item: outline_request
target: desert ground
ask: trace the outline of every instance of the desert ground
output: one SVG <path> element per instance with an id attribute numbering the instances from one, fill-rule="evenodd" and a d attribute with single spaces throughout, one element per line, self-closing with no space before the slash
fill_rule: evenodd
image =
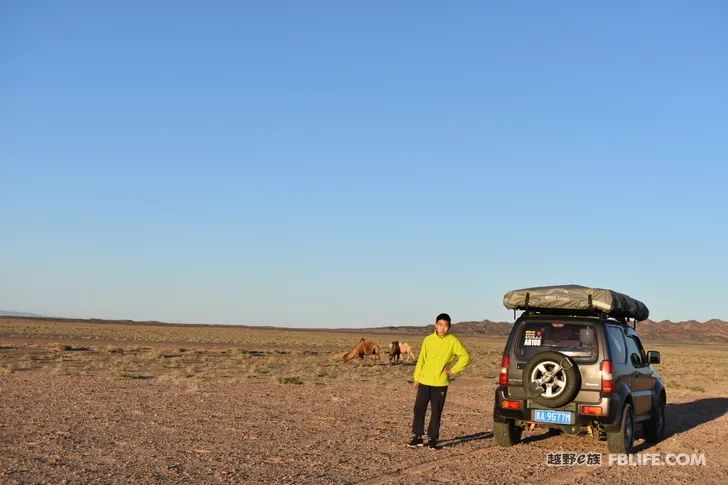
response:
<path id="1" fill-rule="evenodd" d="M 668 386 L 667 439 L 654 445 L 638 440 L 638 453 L 705 453 L 705 466 L 609 466 L 605 444 L 587 436 L 549 436 L 537 430 L 516 447 L 497 448 L 492 437 L 492 406 L 504 337 L 460 335 L 472 358 L 471 366 L 452 382 L 444 409 L 440 450 L 407 449 L 414 397 L 411 380 L 414 363 L 389 365 L 385 356 L 380 363 L 368 358 L 345 363 L 340 358 L 362 337 L 373 339 L 383 347 L 393 340 L 407 341 L 418 350 L 422 336 L 381 333 L 92 323 L 0 318 L 0 483 L 127 483 L 131 481 L 173 483 L 529 483 L 728 483 L 728 450 L 724 444 L 728 429 L 728 345 L 644 341 L 647 348 L 661 351 L 663 363 L 657 366 Z M 545 460 L 548 452 L 601 453 L 602 466 L 548 466 Z"/>

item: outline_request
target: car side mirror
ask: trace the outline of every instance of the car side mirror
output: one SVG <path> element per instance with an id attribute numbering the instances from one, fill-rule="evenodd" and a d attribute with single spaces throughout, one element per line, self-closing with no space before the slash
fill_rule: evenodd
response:
<path id="1" fill-rule="evenodd" d="M 658 351 L 647 351 L 647 356 L 649 364 L 660 364 L 660 352 Z"/>

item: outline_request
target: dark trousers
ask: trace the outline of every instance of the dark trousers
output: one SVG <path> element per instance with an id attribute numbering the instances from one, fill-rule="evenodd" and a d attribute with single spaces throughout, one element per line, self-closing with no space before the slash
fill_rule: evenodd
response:
<path id="1" fill-rule="evenodd" d="M 414 417 L 412 427 L 412 431 L 413 435 L 422 436 L 424 433 L 424 422 L 428 403 L 430 403 L 431 411 L 431 415 L 427 433 L 429 438 L 435 440 L 439 439 L 439 432 L 441 420 L 441 415 L 444 407 L 448 386 L 430 386 L 419 384 L 417 391 L 414 407 Z"/>

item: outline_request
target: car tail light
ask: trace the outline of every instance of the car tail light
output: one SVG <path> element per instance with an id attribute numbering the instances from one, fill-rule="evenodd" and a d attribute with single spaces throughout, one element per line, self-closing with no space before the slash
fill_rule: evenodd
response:
<path id="1" fill-rule="evenodd" d="M 499 385 L 504 386 L 508 386 L 508 375 L 509 359 L 508 355 L 503 355 L 501 363 L 501 368 L 499 376 Z"/>
<path id="2" fill-rule="evenodd" d="M 603 360 L 600 366 L 601 370 L 601 393 L 610 393 L 614 392 L 613 370 L 613 366 L 612 361 L 608 360 Z"/>
<path id="3" fill-rule="evenodd" d="M 587 415 L 595 415 L 599 416 L 602 415 L 602 408 L 599 406 L 582 406 L 581 408 L 582 414 Z"/>
<path id="4" fill-rule="evenodd" d="M 506 409 L 510 409 L 517 410 L 521 409 L 521 401 L 515 400 L 503 400 L 502 403 L 502 408 Z"/>

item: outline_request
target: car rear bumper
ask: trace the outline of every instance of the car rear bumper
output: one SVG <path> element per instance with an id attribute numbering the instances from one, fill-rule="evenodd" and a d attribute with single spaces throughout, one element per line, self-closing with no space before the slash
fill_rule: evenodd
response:
<path id="1" fill-rule="evenodd" d="M 539 426 L 558 428 L 584 427 L 596 422 L 600 424 L 609 431 L 619 429 L 623 404 L 623 400 L 618 394 L 602 395 L 597 402 L 582 403 L 577 401 L 572 402 L 562 407 L 552 409 L 539 404 L 529 399 L 508 396 L 506 386 L 501 386 L 496 389 L 493 418 L 494 422 L 503 423 L 509 420 L 517 420 L 526 423 L 534 423 Z M 573 423 L 569 424 L 548 423 L 534 422 L 533 413 L 535 409 L 543 409 L 551 411 L 568 411 L 573 413 Z M 601 411 L 600 415 L 584 414 L 583 406 L 597 408 Z M 520 402 L 520 409 L 510 409 L 504 408 L 504 401 Z"/>

